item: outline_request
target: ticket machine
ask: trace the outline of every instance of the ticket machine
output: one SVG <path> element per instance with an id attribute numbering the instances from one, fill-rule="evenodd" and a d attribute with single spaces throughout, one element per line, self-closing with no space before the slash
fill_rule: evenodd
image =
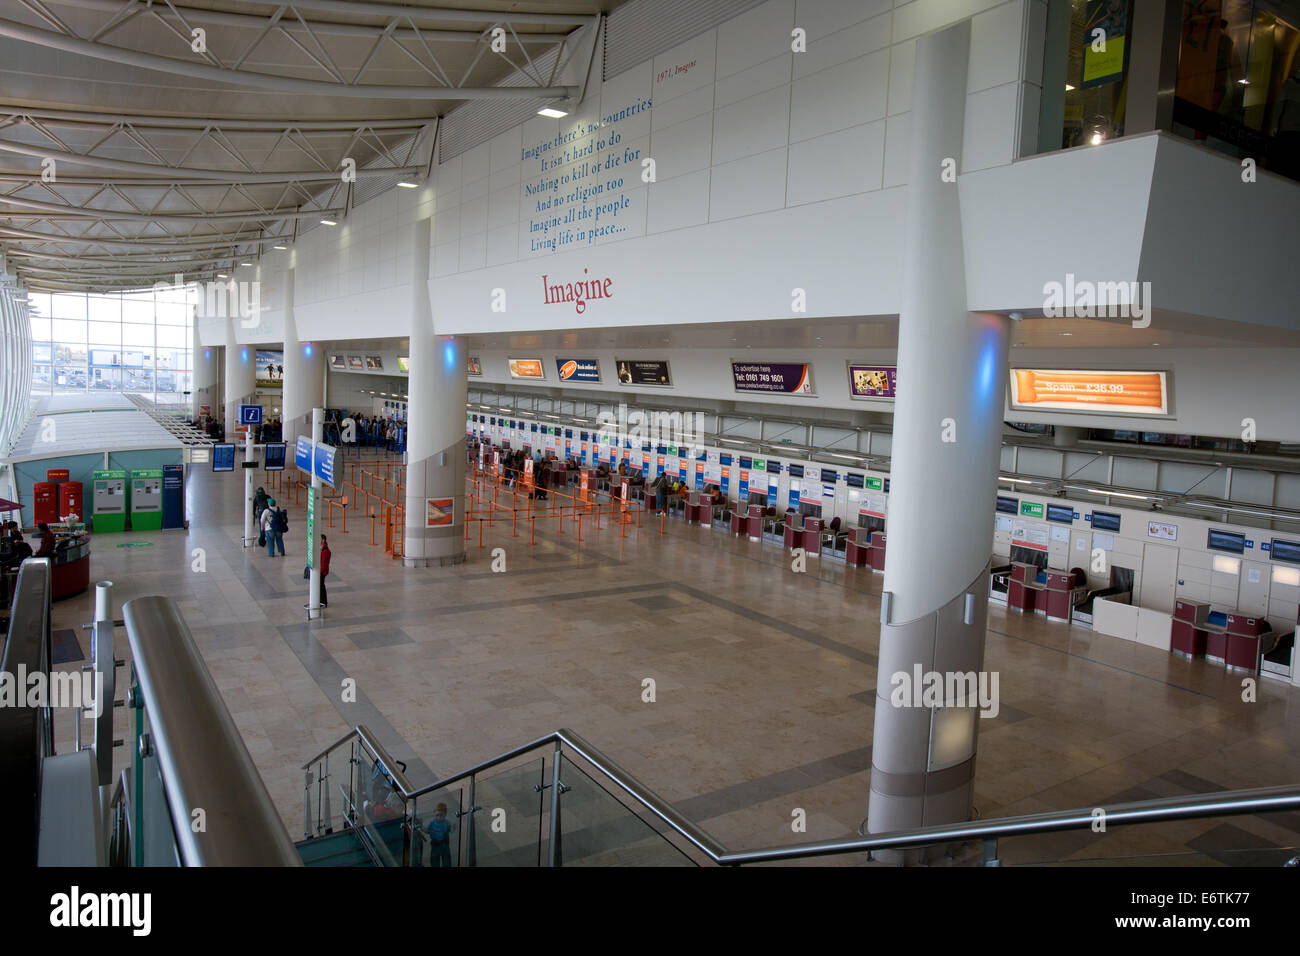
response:
<path id="1" fill-rule="evenodd" d="M 135 469 L 131 471 L 131 494 L 130 503 L 131 525 L 133 531 L 159 530 L 162 526 L 163 498 L 162 490 L 163 476 L 161 467 L 154 469 Z"/>
<path id="2" fill-rule="evenodd" d="M 121 469 L 107 469 L 92 471 L 93 486 L 92 517 L 94 533 L 120 532 L 124 531 L 127 512 L 126 470 Z"/>

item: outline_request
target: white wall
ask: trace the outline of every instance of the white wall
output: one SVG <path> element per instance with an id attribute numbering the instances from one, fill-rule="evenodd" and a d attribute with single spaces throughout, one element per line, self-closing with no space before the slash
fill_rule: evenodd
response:
<path id="1" fill-rule="evenodd" d="M 810 316 L 896 313 L 903 198 L 899 191 L 908 147 L 914 37 L 974 13 L 963 168 L 977 169 L 1011 162 L 1016 152 L 1022 82 L 1024 1 L 943 3 L 919 0 L 891 11 L 885 1 L 773 0 L 595 88 L 572 115 L 556 120 L 538 117 L 438 167 L 430 291 L 437 331 L 449 333 L 792 317 L 792 289 L 805 289 Z M 580 315 L 571 304 L 545 304 L 543 274 L 552 282 L 610 277 L 613 302 L 594 302 Z M 809 31 L 807 52 L 791 53 L 791 30 L 797 25 Z M 656 181 L 642 182 L 642 160 L 654 160 Z"/>

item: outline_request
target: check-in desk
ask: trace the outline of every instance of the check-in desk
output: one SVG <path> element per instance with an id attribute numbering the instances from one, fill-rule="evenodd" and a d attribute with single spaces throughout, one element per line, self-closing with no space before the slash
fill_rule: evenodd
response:
<path id="1" fill-rule="evenodd" d="M 1076 593 L 1085 589 L 1072 572 L 1048 571 L 1044 575 L 1045 590 L 1038 595 L 1046 600 L 1043 609 L 1047 619 L 1070 622 Z"/>
<path id="2" fill-rule="evenodd" d="M 1221 664 L 1226 663 L 1227 651 L 1227 612 L 1211 610 L 1201 626 L 1206 635 L 1205 656 L 1207 660 Z"/>
<path id="3" fill-rule="evenodd" d="M 764 510 L 762 505 L 748 505 L 746 513 L 742 514 L 738 511 L 732 511 L 730 522 L 731 532 L 736 535 L 746 535 L 753 541 L 760 541 L 762 534 L 762 525 Z"/>
<path id="4" fill-rule="evenodd" d="M 868 564 L 873 572 L 884 573 L 886 557 L 886 535 L 882 532 L 872 532 L 868 544 Z"/>
<path id="5" fill-rule="evenodd" d="M 816 558 L 820 556 L 821 549 L 822 519 L 814 516 L 808 516 L 804 520 L 801 538 L 801 544 L 807 557 Z"/>
<path id="6" fill-rule="evenodd" d="M 1046 572 L 1040 572 L 1037 566 L 1013 561 L 1008 593 L 1008 607 L 1023 612 L 1033 612 L 1041 606 L 1046 607 Z"/>
<path id="7" fill-rule="evenodd" d="M 701 496 L 699 492 L 690 491 L 686 496 L 686 500 L 684 512 L 684 517 L 687 523 L 694 524 L 699 524 L 701 519 Z"/>
<path id="8" fill-rule="evenodd" d="M 858 567 L 863 567 L 868 564 L 869 550 L 869 544 L 871 537 L 870 529 L 859 527 L 853 527 L 850 531 L 846 544 L 845 561 L 847 566 Z"/>
<path id="9" fill-rule="evenodd" d="M 1196 658 L 1205 657 L 1207 649 L 1207 631 L 1205 626 L 1208 621 L 1211 610 L 1209 603 L 1178 599 L 1175 604 L 1171 622 L 1171 652 L 1186 658 Z"/>
<path id="10" fill-rule="evenodd" d="M 1236 611 L 1227 613 L 1225 627 L 1225 663 L 1228 670 L 1257 673 L 1260 667 L 1262 636 L 1269 628 L 1265 619 L 1247 615 Z"/>
<path id="11" fill-rule="evenodd" d="M 785 548 L 792 550 L 802 546 L 802 533 L 804 517 L 796 512 L 788 511 L 786 515 L 783 534 Z"/>

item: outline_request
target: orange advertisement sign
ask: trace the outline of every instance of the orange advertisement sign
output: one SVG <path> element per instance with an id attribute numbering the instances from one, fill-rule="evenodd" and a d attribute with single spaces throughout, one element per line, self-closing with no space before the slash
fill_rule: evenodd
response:
<path id="1" fill-rule="evenodd" d="M 540 379 L 544 378 L 543 366 L 540 359 L 521 359 L 509 358 L 508 363 L 510 375 L 514 378 L 527 378 Z"/>
<path id="2" fill-rule="evenodd" d="M 1029 409 L 1048 409 L 1105 414 L 1167 415 L 1169 410 L 1167 373 L 1162 371 L 1130 371 L 1031 369 L 1013 369 L 1010 373 L 1009 403 L 1012 408 Z"/>

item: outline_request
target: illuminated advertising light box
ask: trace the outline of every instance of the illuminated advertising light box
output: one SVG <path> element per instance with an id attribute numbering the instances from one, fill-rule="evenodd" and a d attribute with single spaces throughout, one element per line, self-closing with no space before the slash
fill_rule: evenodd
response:
<path id="1" fill-rule="evenodd" d="M 1040 369 L 1011 369 L 1009 403 L 1012 409 L 1033 410 L 1048 409 L 1083 413 L 1163 416 L 1169 414 L 1168 373 L 1163 371 L 1119 371 Z"/>
<path id="2" fill-rule="evenodd" d="M 398 355 L 397 360 L 398 368 L 399 372 L 409 373 L 409 356 L 404 356 Z"/>
<path id="3" fill-rule="evenodd" d="M 258 349 L 256 353 L 255 364 L 255 385 L 262 387 L 282 386 L 283 382 L 284 362 L 284 354 L 282 350 L 264 350 Z"/>
<path id="4" fill-rule="evenodd" d="M 475 356 L 469 356 L 467 360 L 467 374 L 472 375 L 481 376 L 482 372 L 481 363 L 479 357 Z M 399 356 L 399 368 L 403 361 Z"/>
<path id="5" fill-rule="evenodd" d="M 848 368 L 851 397 L 855 399 L 876 399 L 883 398 L 892 399 L 896 397 L 896 368 L 891 366 L 879 366 L 859 365 L 849 363 Z"/>
<path id="6" fill-rule="evenodd" d="M 594 359 L 572 359 L 556 358 L 557 373 L 560 381 L 567 381 L 597 383 L 601 381 L 598 361 Z"/>
<path id="7" fill-rule="evenodd" d="M 737 392 L 773 392 L 800 395 L 813 395 L 813 388 L 809 365 L 798 363 L 769 363 L 732 361 L 733 385 Z"/>
<path id="8" fill-rule="evenodd" d="M 509 372 L 512 378 L 521 379 L 544 379 L 544 371 L 542 361 L 538 359 L 521 359 L 509 358 L 508 362 Z"/>
<path id="9" fill-rule="evenodd" d="M 631 385 L 646 385 L 670 387 L 672 383 L 668 362 L 661 360 L 632 360 L 615 358 L 617 377 L 620 384 Z"/>
<path id="10" fill-rule="evenodd" d="M 342 355 L 330 355 L 330 365 L 333 370 L 346 370 L 346 357 Z"/>

